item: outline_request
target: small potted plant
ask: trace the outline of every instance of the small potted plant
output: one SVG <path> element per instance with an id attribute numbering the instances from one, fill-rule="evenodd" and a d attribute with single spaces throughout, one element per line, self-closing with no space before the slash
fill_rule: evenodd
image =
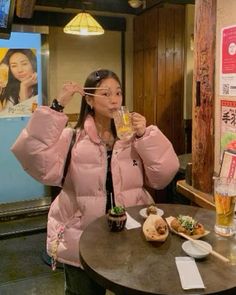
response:
<path id="1" fill-rule="evenodd" d="M 108 215 L 108 224 L 111 231 L 120 231 L 125 228 L 124 227 L 126 223 L 127 217 L 125 208 L 122 206 L 115 206 L 111 209 L 109 210 Z"/>

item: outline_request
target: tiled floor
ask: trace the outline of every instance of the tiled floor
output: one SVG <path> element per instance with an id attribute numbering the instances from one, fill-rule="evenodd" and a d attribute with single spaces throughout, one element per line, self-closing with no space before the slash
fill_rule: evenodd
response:
<path id="1" fill-rule="evenodd" d="M 51 269 L 42 259 L 42 255 L 45 249 L 45 243 L 46 233 L 39 233 L 20 237 L 10 238 L 4 240 L 0 240 L 1 265 L 0 274 L 0 294 L 3 295 L 46 295 L 60 295 L 64 294 L 64 278 L 62 269 L 57 269 L 54 273 Z"/>
<path id="2" fill-rule="evenodd" d="M 46 231 L 47 215 L 51 202 L 50 198 L 45 197 L 40 199 L 19 202 L 6 204 L 0 204 L 0 295 L 64 295 L 64 279 L 63 266 L 59 264 L 60 267 L 55 271 L 52 271 L 50 266 L 44 261 L 47 256 L 45 251 L 46 239 Z M 114 295 L 109 290 L 106 295 Z"/>
<path id="3" fill-rule="evenodd" d="M 46 232 L 37 232 L 33 234 L 27 234 L 23 236 L 11 237 L 6 238 L 0 235 L 0 295 L 64 295 L 64 276 L 62 267 L 55 271 L 52 271 L 50 267 L 43 261 L 43 253 L 45 256 L 45 250 Z M 18 223 L 22 226 L 25 221 L 25 227 L 29 226 L 30 221 L 29 217 L 24 219 L 5 222 L 1 222 L 0 232 L 1 235 L 5 228 L 7 233 L 11 227 L 11 223 Z M 107 295 L 111 295 L 114 293 L 107 291 Z"/>

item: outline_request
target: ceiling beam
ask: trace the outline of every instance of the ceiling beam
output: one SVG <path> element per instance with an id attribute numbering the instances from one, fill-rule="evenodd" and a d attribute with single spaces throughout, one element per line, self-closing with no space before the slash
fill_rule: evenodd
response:
<path id="1" fill-rule="evenodd" d="M 135 9 L 131 7 L 128 3 L 128 0 L 88 0 L 84 1 L 72 0 L 63 1 L 49 0 L 36 0 L 36 5 L 38 6 L 42 6 L 50 8 L 57 8 L 66 9 L 88 10 L 92 11 L 90 10 L 101 12 L 106 12 L 124 14 L 135 14 L 141 10 L 139 9 Z"/>
<path id="2" fill-rule="evenodd" d="M 13 21 L 14 24 L 28 25 L 41 26 L 54 26 L 63 27 L 77 14 L 68 13 L 64 13 L 35 11 L 33 16 L 34 17 L 30 19 L 20 18 L 15 15 Z M 93 16 L 105 30 L 116 31 L 126 31 L 126 21 L 125 17 L 115 17 L 107 16 L 93 15 Z"/>
<path id="3" fill-rule="evenodd" d="M 31 18 L 33 16 L 36 0 L 17 0 L 16 3 L 16 15 L 21 18 Z"/>

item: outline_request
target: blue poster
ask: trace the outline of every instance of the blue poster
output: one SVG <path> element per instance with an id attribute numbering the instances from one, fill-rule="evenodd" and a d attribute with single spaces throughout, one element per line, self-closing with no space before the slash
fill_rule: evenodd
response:
<path id="1" fill-rule="evenodd" d="M 0 40 L 0 203 L 19 201 L 38 198 L 44 196 L 44 186 L 26 174 L 10 150 L 11 146 L 15 141 L 20 132 L 24 128 L 33 112 L 37 106 L 42 104 L 42 83 L 41 60 L 41 35 L 37 33 L 18 33 L 12 32 L 9 40 Z"/>

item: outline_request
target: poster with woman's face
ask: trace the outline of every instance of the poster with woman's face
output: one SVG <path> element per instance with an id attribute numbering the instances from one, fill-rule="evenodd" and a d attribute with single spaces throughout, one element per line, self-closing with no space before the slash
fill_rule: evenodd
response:
<path id="1" fill-rule="evenodd" d="M 0 177 L 1 181 L 0 190 L 0 203 L 9 203 L 32 199 L 32 196 L 40 197 L 45 195 L 45 187 L 24 172 L 11 151 L 12 145 L 23 128 L 25 128 L 32 114 L 34 103 L 42 105 L 42 72 L 41 68 L 42 52 L 42 35 L 38 33 L 12 32 L 10 39 L 0 39 L 0 106 Z"/>
<path id="2" fill-rule="evenodd" d="M 41 36 L 37 33 L 30 33 L 12 32 L 9 40 L 0 39 L 0 119 L 6 117 L 15 117 L 30 116 L 37 106 L 42 103 L 42 89 L 41 66 Z"/>
<path id="3" fill-rule="evenodd" d="M 32 48 L 0 48 L 0 116 L 9 116 L 30 115 L 34 111 L 37 106 L 38 102 L 38 89 L 37 68 L 36 49 Z"/>

